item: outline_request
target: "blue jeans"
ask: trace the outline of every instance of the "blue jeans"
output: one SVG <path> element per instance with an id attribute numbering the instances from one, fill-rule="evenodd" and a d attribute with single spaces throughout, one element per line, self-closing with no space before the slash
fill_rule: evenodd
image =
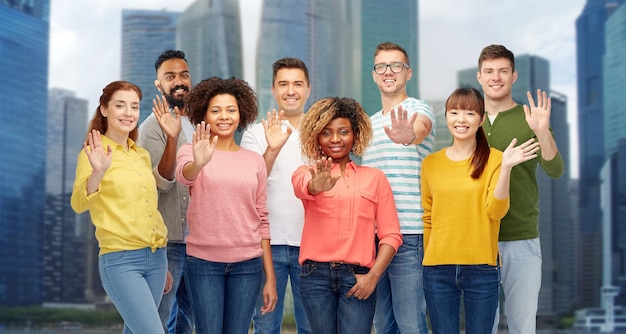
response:
<path id="1" fill-rule="evenodd" d="M 377 299 L 374 326 L 377 334 L 394 334 L 398 333 L 409 334 L 428 334 L 428 326 L 426 318 L 426 303 L 424 298 L 422 266 L 423 254 L 423 234 L 403 234 L 403 242 L 386 270 L 379 280 L 377 287 Z"/>
<path id="2" fill-rule="evenodd" d="M 356 274 L 365 274 L 369 272 L 369 268 L 356 265 L 308 261 L 303 262 L 300 285 L 300 293 L 306 312 L 313 333 L 326 334 L 344 333 L 348 334 L 370 334 L 376 301 L 376 290 L 367 300 L 360 300 L 354 297 L 347 298 L 347 293 L 356 283 Z"/>
<path id="3" fill-rule="evenodd" d="M 120 251 L 103 254 L 99 258 L 99 272 L 103 287 L 124 321 L 123 334 L 158 333 L 165 333 L 159 318 L 157 308 L 163 295 L 165 284 L 167 268 L 166 248 L 159 248 L 153 253 L 149 247 L 136 250 Z"/>
<path id="4" fill-rule="evenodd" d="M 207 261 L 188 255 L 185 274 L 189 294 L 191 298 L 193 312 L 196 325 L 196 334 L 217 334 L 221 333 L 230 334 L 248 333 L 249 326 L 256 302 L 258 292 L 261 287 L 263 268 L 261 256 L 250 260 L 232 263 L 224 263 Z"/>
<path id="5" fill-rule="evenodd" d="M 287 282 L 291 280 L 291 289 L 293 297 L 295 318 L 298 334 L 307 334 L 311 333 L 310 326 L 305 313 L 299 291 L 301 267 L 298 261 L 300 248 L 295 246 L 281 245 L 271 245 L 273 262 L 276 279 L 276 284 L 278 299 L 275 310 L 271 312 L 261 315 L 260 308 L 263 304 L 262 289 L 259 295 L 253 317 L 254 325 L 254 332 L 258 334 L 280 334 L 282 325 L 284 304 Z"/>
<path id="6" fill-rule="evenodd" d="M 167 333 L 174 334 L 193 334 L 193 319 L 191 307 L 191 303 L 188 296 L 183 275 L 186 261 L 186 245 L 183 243 L 168 243 L 167 248 L 168 268 L 173 278 L 172 289 L 169 293 L 164 295 L 158 309 L 159 315 Z"/>
<path id="7" fill-rule="evenodd" d="M 483 265 L 440 265 L 436 266 L 423 266 L 425 296 L 433 333 L 440 334 L 460 334 L 460 305 L 462 297 L 465 313 L 465 334 L 483 334 L 492 332 L 493 321 L 498 304 L 499 294 L 499 270 L 497 266 Z"/>
<path id="8" fill-rule="evenodd" d="M 509 333 L 535 333 L 539 291 L 541 287 L 542 265 L 542 259 L 540 238 L 499 242 L 499 250 L 502 261 L 501 277 L 505 303 L 504 308 Z M 497 333 L 499 321 L 499 308 L 496 316 L 492 333 Z"/>

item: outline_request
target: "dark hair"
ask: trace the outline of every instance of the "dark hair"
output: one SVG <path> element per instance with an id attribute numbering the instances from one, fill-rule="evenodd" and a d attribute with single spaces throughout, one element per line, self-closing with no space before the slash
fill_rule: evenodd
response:
<path id="1" fill-rule="evenodd" d="M 515 71 L 515 60 L 514 55 L 512 52 L 502 45 L 497 45 L 493 44 L 485 47 L 481 52 L 478 61 L 478 71 L 480 72 L 482 65 L 483 61 L 495 59 L 500 58 L 507 58 L 510 62 L 512 71 Z"/>
<path id="2" fill-rule="evenodd" d="M 405 49 L 400 46 L 399 45 L 392 42 L 387 41 L 382 43 L 381 43 L 377 46 L 375 50 L 374 57 L 375 57 L 382 51 L 389 51 L 396 50 L 402 52 L 405 58 L 404 62 L 408 65 L 410 65 L 408 55 Z"/>
<path id="3" fill-rule="evenodd" d="M 480 92 L 473 88 L 457 88 L 448 98 L 445 105 L 446 115 L 449 110 L 472 110 L 477 112 L 482 117 L 484 117 L 484 101 Z M 479 178 L 484 170 L 486 164 L 489 158 L 490 152 L 490 148 L 482 126 L 481 125 L 476 133 L 476 146 L 470 162 L 473 168 L 471 176 L 474 179 Z"/>
<path id="4" fill-rule="evenodd" d="M 371 123 L 368 116 L 360 104 L 355 100 L 351 98 L 328 97 L 316 101 L 305 114 L 300 127 L 300 134 L 301 148 L 303 155 L 310 160 L 314 160 L 318 159 L 320 154 L 318 140 L 319 133 L 333 120 L 337 118 L 346 118 L 350 121 L 354 135 L 354 141 L 352 152 L 358 156 L 362 155 L 370 141 L 373 134 Z"/>
<path id="5" fill-rule="evenodd" d="M 249 125 L 256 121 L 258 114 L 258 109 L 256 97 L 254 90 L 244 80 L 238 79 L 233 77 L 229 79 L 222 79 L 218 77 L 211 77 L 211 78 L 203 80 L 192 89 L 185 99 L 185 105 L 187 109 L 190 120 L 194 125 L 201 123 L 204 119 L 211 99 L 217 95 L 226 94 L 233 96 L 237 101 L 240 117 L 239 130 L 245 129 Z"/>
<path id="6" fill-rule="evenodd" d="M 135 84 L 125 81 L 115 81 L 110 83 L 102 89 L 102 94 L 99 99 L 99 104 L 89 124 L 87 135 L 94 129 L 104 135 L 108 128 L 107 118 L 101 114 L 100 106 L 107 106 L 111 100 L 114 93 L 121 90 L 130 90 L 136 92 L 140 101 L 142 97 L 141 89 Z M 129 134 L 129 138 L 136 142 L 138 134 L 138 130 L 136 126 Z"/>
<path id="7" fill-rule="evenodd" d="M 187 63 L 184 52 L 179 50 L 170 50 L 172 49 L 164 51 L 160 56 L 159 54 L 159 56 L 155 62 L 155 70 L 158 71 L 158 70 L 162 64 L 164 62 L 171 59 L 176 58 L 184 60 Z"/>
<path id="8" fill-rule="evenodd" d="M 287 57 L 278 60 L 272 64 L 273 69 L 272 84 L 273 87 L 276 79 L 277 74 L 279 70 L 284 68 L 291 69 L 301 69 L 304 73 L 307 85 L 307 87 L 310 83 L 309 80 L 309 76 L 308 69 L 305 63 L 301 60 L 296 58 L 291 58 Z"/>

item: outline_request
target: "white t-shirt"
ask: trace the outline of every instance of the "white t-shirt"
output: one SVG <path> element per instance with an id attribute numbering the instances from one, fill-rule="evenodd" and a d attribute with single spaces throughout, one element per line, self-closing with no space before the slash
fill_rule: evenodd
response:
<path id="1" fill-rule="evenodd" d="M 293 131 L 277 157 L 268 176 L 267 189 L 267 206 L 269 213 L 271 244 L 276 245 L 300 246 L 304 219 L 304 209 L 301 200 L 295 197 L 291 178 L 294 171 L 305 163 L 300 148 L 299 131 L 292 128 Z M 256 123 L 245 130 L 242 136 L 240 146 L 262 155 L 268 147 L 262 123 Z M 283 132 L 291 125 L 285 120 L 282 124 Z"/>

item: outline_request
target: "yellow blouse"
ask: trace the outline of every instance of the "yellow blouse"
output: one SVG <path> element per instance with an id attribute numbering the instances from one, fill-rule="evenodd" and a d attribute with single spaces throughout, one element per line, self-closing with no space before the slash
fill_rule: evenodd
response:
<path id="1" fill-rule="evenodd" d="M 71 205 L 74 210 L 79 213 L 89 210 L 92 221 L 96 229 L 95 235 L 100 247 L 100 255 L 115 251 L 132 250 L 150 247 L 153 252 L 158 248 L 165 247 L 167 242 L 167 229 L 157 208 L 158 204 L 158 195 L 155 181 L 152 171 L 149 153 L 144 149 L 136 145 L 132 140 L 128 139 L 128 151 L 102 134 L 102 142 L 104 147 L 111 146 L 113 155 L 111 166 L 106 172 L 96 192 L 88 195 L 86 183 L 92 172 L 92 168 L 84 149 L 79 153 L 77 162 L 76 175 L 71 198 Z"/>

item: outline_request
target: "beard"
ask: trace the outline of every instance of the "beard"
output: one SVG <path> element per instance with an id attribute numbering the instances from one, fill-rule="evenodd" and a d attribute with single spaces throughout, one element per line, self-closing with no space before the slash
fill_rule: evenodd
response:
<path id="1" fill-rule="evenodd" d="M 163 94 L 165 97 L 168 103 L 170 108 L 178 107 L 181 111 L 184 108 L 185 104 L 185 96 L 183 96 L 179 98 L 174 96 L 175 95 L 171 92 L 174 92 L 179 89 L 183 89 L 185 92 L 189 92 L 189 88 L 187 86 L 183 85 L 178 85 L 180 86 L 176 86 L 171 89 L 169 94 Z"/>

